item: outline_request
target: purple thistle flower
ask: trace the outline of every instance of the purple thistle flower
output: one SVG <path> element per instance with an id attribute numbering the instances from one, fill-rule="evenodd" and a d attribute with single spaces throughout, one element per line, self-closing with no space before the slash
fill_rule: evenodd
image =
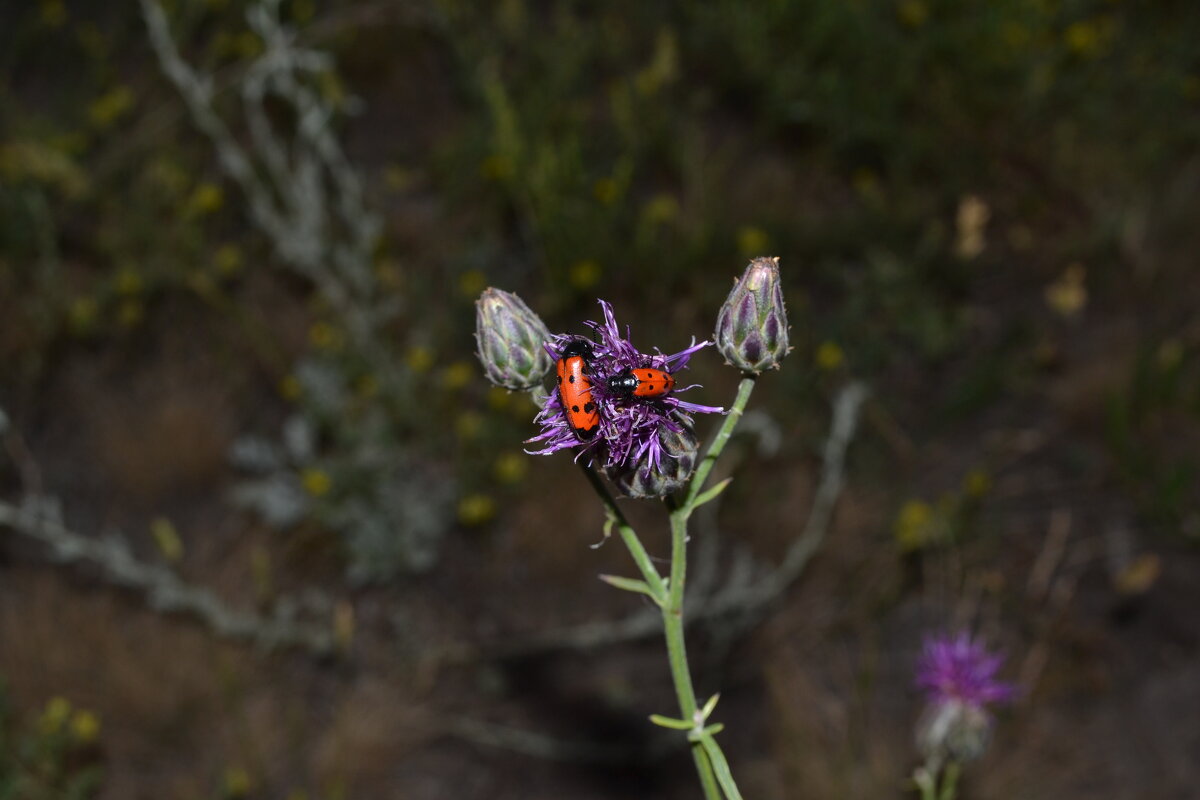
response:
<path id="1" fill-rule="evenodd" d="M 917 671 L 917 685 L 925 690 L 931 703 L 954 701 L 983 710 L 990 704 L 1010 702 L 1016 692 L 1011 684 L 997 680 L 995 676 L 1005 660 L 1003 656 L 989 653 L 980 642 L 974 641 L 968 633 L 962 632 L 955 636 L 931 636 L 926 638 Z"/>
<path id="2" fill-rule="evenodd" d="M 671 355 L 642 353 L 630 342 L 628 327 L 622 336 L 609 302 L 599 300 L 605 320 L 600 323 L 589 321 L 584 323 L 595 332 L 596 340 L 590 344 L 593 355 L 588 361 L 592 395 L 598 406 L 600 421 L 598 434 L 585 443 L 579 441 L 567 420 L 557 390 L 549 394 L 535 420 L 542 430 L 526 443 L 541 443 L 540 449 L 528 451 L 532 454 L 547 455 L 558 451 L 582 446 L 579 455 L 587 453 L 607 470 L 615 470 L 635 462 L 642 462 L 656 470 L 662 467 L 665 459 L 674 457 L 662 446 L 659 433 L 663 429 L 682 434 L 691 424 L 693 413 L 725 413 L 723 408 L 692 403 L 679 398 L 677 394 L 695 386 L 680 387 L 663 397 L 651 400 L 626 397 L 609 389 L 608 379 L 631 369 L 651 368 L 675 374 L 685 369 L 691 356 L 713 342 L 707 341 L 696 343 L 693 337 L 690 347 Z M 567 346 L 582 337 L 556 333 L 545 345 L 545 350 L 556 361 Z"/>
<path id="3" fill-rule="evenodd" d="M 926 691 L 928 703 L 916 727 L 917 745 L 928 760 L 935 764 L 950 759 L 963 763 L 976 759 L 986 750 L 991 737 L 993 718 L 988 705 L 1009 702 L 1015 694 L 1013 685 L 997 680 L 995 676 L 1003 662 L 1003 657 L 989 652 L 965 631 L 953 636 L 946 635 L 926 637 L 917 670 L 917 685 Z"/>

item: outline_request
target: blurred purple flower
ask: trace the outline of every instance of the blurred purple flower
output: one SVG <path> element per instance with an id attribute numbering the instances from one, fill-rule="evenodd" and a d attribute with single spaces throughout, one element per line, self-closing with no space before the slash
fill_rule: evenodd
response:
<path id="1" fill-rule="evenodd" d="M 626 397 L 608 390 L 608 379 L 629 369 L 655 368 L 675 375 L 686 367 L 692 354 L 713 343 L 707 340 L 696 344 L 694 336 L 690 347 L 671 355 L 642 353 L 630 342 L 628 326 L 623 336 L 608 302 L 599 300 L 605 321 L 584 323 L 596 333 L 596 340 L 591 343 L 593 357 L 588 361 L 593 396 L 599 408 L 600 423 L 598 435 L 585 443 L 578 440 L 565 417 L 558 392 L 552 390 L 534 421 L 542 430 L 526 443 L 541 443 L 541 449 L 528 451 L 532 454 L 547 455 L 560 450 L 581 447 L 580 454 L 587 453 L 607 470 L 620 468 L 635 461 L 644 463 L 657 470 L 670 455 L 661 445 L 659 433 L 664 428 L 680 434 L 692 423 L 692 413 L 724 413 L 724 408 L 702 405 L 681 400 L 677 394 L 695 386 L 679 387 L 664 397 L 651 400 Z M 570 343 L 582 337 L 556 333 L 544 347 L 555 361 Z"/>
<path id="2" fill-rule="evenodd" d="M 926 637 L 917 670 L 917 685 L 927 691 L 928 700 L 933 703 L 955 702 L 978 709 L 985 709 L 989 704 L 1010 702 L 1016 691 L 1011 684 L 997 680 L 995 676 L 1005 660 L 1002 656 L 988 652 L 981 643 L 974 640 L 964 631 L 954 636 L 945 635 Z"/>

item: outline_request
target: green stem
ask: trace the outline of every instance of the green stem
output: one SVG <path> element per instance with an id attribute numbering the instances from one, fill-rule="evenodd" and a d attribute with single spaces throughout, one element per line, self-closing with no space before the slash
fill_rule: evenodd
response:
<path id="1" fill-rule="evenodd" d="M 703 488 L 708 476 L 741 418 L 742 414 L 755 385 L 757 376 L 745 374 L 740 382 L 734 404 L 729 410 L 721 426 L 697 468 L 688 488 L 682 508 L 685 513 L 690 515 L 693 503 Z"/>
<path id="2" fill-rule="evenodd" d="M 686 575 L 686 516 L 678 509 L 670 514 L 672 537 L 672 559 L 668 595 L 662 609 L 666 642 L 671 673 L 679 704 L 682 720 L 695 720 L 697 708 L 695 693 L 687 661 L 683 612 L 683 600 Z M 721 795 L 709 757 L 698 741 L 692 744 L 692 753 L 706 798 L 721 800 Z"/>
<path id="3" fill-rule="evenodd" d="M 588 480 L 608 510 L 626 547 L 642 574 L 644 579 L 654 593 L 654 597 L 661 605 L 665 598 L 665 593 L 661 576 L 631 525 L 628 522 L 619 506 L 599 476 L 590 466 L 579 463 Z"/>
<path id="4" fill-rule="evenodd" d="M 944 769 L 942 777 L 942 785 L 937 800 L 955 800 L 957 793 L 957 785 L 960 773 L 960 766 L 958 762 L 952 760 L 947 763 Z"/>
<path id="5" fill-rule="evenodd" d="M 914 782 L 919 789 L 921 796 L 921 800 L 938 800 L 934 777 L 928 773 L 923 771 L 919 771 L 914 777 Z"/>
<path id="6" fill-rule="evenodd" d="M 683 503 L 677 507 L 668 497 L 672 537 L 672 556 L 668 594 L 663 609 L 664 628 L 671 671 L 683 720 L 695 719 L 697 710 L 696 696 L 686 656 L 684 610 L 683 606 L 686 571 L 687 524 L 697 498 L 714 465 L 734 431 L 753 390 L 756 378 L 746 374 L 740 383 L 735 401 L 710 445 L 689 484 Z M 706 797 L 719 800 L 721 796 L 710 756 L 701 743 L 696 741 L 693 745 L 693 755 Z M 708 744 L 723 760 L 723 755 L 714 739 Z"/>

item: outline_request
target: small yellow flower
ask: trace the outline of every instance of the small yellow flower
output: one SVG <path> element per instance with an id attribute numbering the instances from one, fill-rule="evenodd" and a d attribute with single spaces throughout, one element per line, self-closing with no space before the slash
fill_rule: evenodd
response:
<path id="1" fill-rule="evenodd" d="M 963 483 L 963 491 L 968 497 L 976 500 L 981 498 L 991 490 L 992 482 L 991 477 L 987 471 L 981 468 L 971 469 L 966 476 Z"/>
<path id="2" fill-rule="evenodd" d="M 868 204 L 877 205 L 883 204 L 885 198 L 883 185 L 878 174 L 872 169 L 868 167 L 858 167 L 851 176 L 851 186 L 860 199 Z"/>
<path id="3" fill-rule="evenodd" d="M 318 79 L 318 91 L 329 106 L 337 109 L 345 105 L 348 95 L 345 86 L 336 74 L 329 72 L 322 72 Z"/>
<path id="4" fill-rule="evenodd" d="M 243 263 L 243 255 L 241 250 L 236 244 L 226 243 L 217 248 L 213 256 L 213 263 L 216 270 L 220 275 L 228 277 L 233 275 L 241 270 Z"/>
<path id="5" fill-rule="evenodd" d="M 928 503 L 918 500 L 910 500 L 903 505 L 897 517 L 894 528 L 894 534 L 898 545 L 903 552 L 913 552 L 930 544 L 935 538 L 935 514 L 933 509 Z"/>
<path id="6" fill-rule="evenodd" d="M 957 238 L 955 245 L 955 254 L 963 260 L 975 259 L 985 248 L 985 230 L 991 214 L 988 204 L 977 195 L 967 195 L 960 199 L 956 217 Z"/>
<path id="7" fill-rule="evenodd" d="M 321 350 L 338 350 L 344 343 L 344 337 L 342 332 L 330 323 L 325 321 L 319 321 L 310 328 L 309 339 L 313 346 Z"/>
<path id="8" fill-rule="evenodd" d="M 500 483 L 507 484 L 513 484 L 521 481 L 528 472 L 528 457 L 522 453 L 505 453 L 497 458 L 493 467 L 493 474 Z"/>
<path id="9" fill-rule="evenodd" d="M 616 180 L 610 177 L 606 177 L 596 180 L 593 186 L 593 194 L 597 201 L 604 205 L 611 205 L 618 199 L 620 192 L 620 187 Z"/>
<path id="10" fill-rule="evenodd" d="M 70 702 L 62 696 L 55 696 L 49 700 L 39 720 L 39 728 L 45 735 L 60 731 L 69 718 L 72 710 Z"/>
<path id="11" fill-rule="evenodd" d="M 471 269 L 463 273 L 459 278 L 459 291 L 462 296 L 473 299 L 477 297 L 486 288 L 487 280 L 482 270 L 476 269 Z"/>
<path id="12" fill-rule="evenodd" d="M 63 0 L 41 0 L 39 11 L 40 19 L 41 23 L 47 27 L 54 28 L 58 28 L 65 24 L 68 18 L 68 14 Z"/>
<path id="13" fill-rule="evenodd" d="M 511 403 L 509 406 L 509 411 L 515 419 L 522 420 L 527 420 L 532 414 L 536 412 L 536 405 L 531 395 L 527 392 L 519 392 L 511 395 Z"/>
<path id="14" fill-rule="evenodd" d="M 332 487 L 332 480 L 328 473 L 318 468 L 308 468 L 303 471 L 301 478 L 302 484 L 305 490 L 313 497 L 320 497 L 328 493 Z"/>
<path id="15" fill-rule="evenodd" d="M 901 0 L 897 8 L 897 15 L 902 24 L 909 28 L 915 29 L 921 27 L 927 21 L 929 14 L 928 5 L 922 0 Z"/>
<path id="16" fill-rule="evenodd" d="M 585 259 L 576 262 L 569 268 L 568 279 L 570 284 L 574 289 L 583 290 L 592 288 L 599 282 L 601 275 L 601 267 L 595 260 Z"/>
<path id="17" fill-rule="evenodd" d="M 1114 31 L 1111 20 L 1098 18 L 1079 21 L 1069 25 L 1064 33 L 1064 42 L 1069 52 L 1078 57 L 1088 59 L 1099 56 L 1105 51 Z"/>
<path id="18" fill-rule="evenodd" d="M 245 769 L 238 767 L 234 767 L 226 770 L 224 775 L 223 788 L 225 796 L 231 800 L 234 800 L 248 796 L 252 787 L 251 777 Z"/>
<path id="19" fill-rule="evenodd" d="M 737 236 L 739 252 L 746 257 L 759 257 L 769 249 L 770 241 L 768 234 L 760 228 L 752 226 L 744 226 L 739 229 Z"/>
<path id="20" fill-rule="evenodd" d="M 118 294 L 127 297 L 139 294 L 144 287 L 144 282 L 140 274 L 131 266 L 121 267 L 115 278 L 115 289 Z"/>
<path id="21" fill-rule="evenodd" d="M 839 368 L 844 362 L 844 352 L 840 346 L 835 342 L 831 340 L 826 340 L 819 345 L 816 352 L 815 359 L 817 366 L 824 371 L 833 371 Z"/>
<path id="22" fill-rule="evenodd" d="M 79 744 L 86 745 L 95 741 L 98 737 L 101 726 L 98 716 L 93 712 L 81 709 L 75 712 L 71 720 L 70 726 L 72 735 Z"/>
<path id="23" fill-rule="evenodd" d="M 170 520 L 164 517 L 158 517 L 152 521 L 150 527 L 151 533 L 160 552 L 168 563 L 175 564 L 180 562 L 184 553 L 184 546 L 176 528 Z"/>
<path id="24" fill-rule="evenodd" d="M 479 435 L 483 428 L 484 421 L 482 415 L 473 411 L 466 411 L 459 415 L 455 421 L 455 431 L 459 438 L 465 440 L 473 439 Z"/>
<path id="25" fill-rule="evenodd" d="M 459 390 L 471 383 L 477 373 L 477 368 L 467 361 L 458 361 L 443 369 L 441 375 L 441 384 L 448 390 Z"/>
<path id="26" fill-rule="evenodd" d="M 496 512 L 496 504 L 490 496 L 480 493 L 475 493 L 464 496 L 459 502 L 457 512 L 459 521 L 464 525 L 473 526 L 482 524 L 493 518 Z"/>
<path id="27" fill-rule="evenodd" d="M 382 287 L 394 290 L 403 287 L 403 273 L 401 268 L 395 261 L 389 260 L 384 260 L 375 266 L 375 274 L 376 278 Z"/>
<path id="28" fill-rule="evenodd" d="M 497 155 L 488 156 L 482 163 L 480 169 L 481 175 L 488 180 L 501 181 L 511 177 L 515 171 L 512 160 L 505 156 Z"/>
<path id="29" fill-rule="evenodd" d="M 1063 317 L 1073 317 L 1079 314 L 1086 306 L 1088 295 L 1085 284 L 1086 270 L 1081 263 L 1075 262 L 1068 266 L 1060 278 L 1053 283 L 1047 286 L 1044 293 L 1046 302 L 1049 307 Z"/>
<path id="30" fill-rule="evenodd" d="M 284 398 L 290 401 L 295 401 L 302 395 L 303 389 L 301 382 L 295 375 L 289 374 L 280 380 L 279 389 L 280 395 Z"/>
<path id="31" fill-rule="evenodd" d="M 98 313 L 98 305 L 95 299 L 90 297 L 81 297 L 73 299 L 68 310 L 68 319 L 71 329 L 78 334 L 87 333 L 94 327 Z"/>
<path id="32" fill-rule="evenodd" d="M 108 128 L 122 117 L 134 106 L 134 96 L 132 90 L 127 86 L 118 86 L 93 101 L 88 108 L 88 118 L 96 128 L 103 129 Z"/>
<path id="33" fill-rule="evenodd" d="M 656 41 L 656 48 L 651 62 L 634 76 L 634 84 L 639 93 L 645 96 L 653 96 L 663 87 L 671 84 L 677 79 L 679 71 L 678 46 L 674 32 L 668 29 L 660 31 Z"/>
<path id="34" fill-rule="evenodd" d="M 431 369 L 435 362 L 435 355 L 430 348 L 418 345 L 410 348 L 406 355 L 406 363 L 410 370 L 418 374 L 427 372 Z"/>
<path id="35" fill-rule="evenodd" d="M 186 212 L 192 216 L 204 216 L 212 214 L 221 208 L 224 202 L 224 195 L 223 190 L 219 185 L 209 182 L 205 182 L 198 185 L 193 191 L 187 203 Z"/>
<path id="36" fill-rule="evenodd" d="M 497 386 L 490 386 L 488 391 L 487 400 L 489 408 L 494 411 L 501 411 L 510 406 L 513 401 L 513 395 L 510 391 Z"/>
<path id="37" fill-rule="evenodd" d="M 414 171 L 399 164 L 390 164 L 385 167 L 384 174 L 384 178 L 385 184 L 389 190 L 396 192 L 401 192 L 409 188 L 413 184 L 415 177 Z"/>
<path id="38" fill-rule="evenodd" d="M 668 193 L 660 193 L 651 198 L 643 207 L 642 216 L 648 222 L 657 225 L 669 223 L 678 217 L 680 210 L 678 200 L 672 195 Z"/>
<path id="39" fill-rule="evenodd" d="M 1147 553 L 1138 557 L 1125 566 L 1113 579 L 1114 586 L 1119 593 L 1125 595 L 1135 595 L 1142 594 L 1149 590 L 1162 574 L 1162 560 L 1157 554 Z"/>

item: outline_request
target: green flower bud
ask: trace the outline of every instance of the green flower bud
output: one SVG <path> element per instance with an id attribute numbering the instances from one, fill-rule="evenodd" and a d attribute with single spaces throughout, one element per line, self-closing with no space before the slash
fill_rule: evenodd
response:
<path id="1" fill-rule="evenodd" d="M 694 469 L 698 458 L 699 442 L 692 428 L 684 423 L 676 414 L 673 419 L 682 429 L 677 432 L 663 425 L 656 434 L 661 455 L 657 469 L 651 464 L 650 448 L 638 459 L 609 469 L 606 474 L 624 495 L 633 498 L 661 498 L 683 487 Z"/>
<path id="2" fill-rule="evenodd" d="M 788 351 L 788 326 L 776 257 L 753 259 L 743 275 L 737 282 L 720 310 L 714 337 L 716 346 L 730 364 L 750 373 L 758 373 L 769 368 L 778 368 L 779 363 Z"/>
<path id="3" fill-rule="evenodd" d="M 498 386 L 513 390 L 529 390 L 539 385 L 553 364 L 543 345 L 552 338 L 543 321 L 515 294 L 494 288 L 487 288 L 476 303 L 477 317 L 476 337 L 479 357 L 488 380 Z"/>

